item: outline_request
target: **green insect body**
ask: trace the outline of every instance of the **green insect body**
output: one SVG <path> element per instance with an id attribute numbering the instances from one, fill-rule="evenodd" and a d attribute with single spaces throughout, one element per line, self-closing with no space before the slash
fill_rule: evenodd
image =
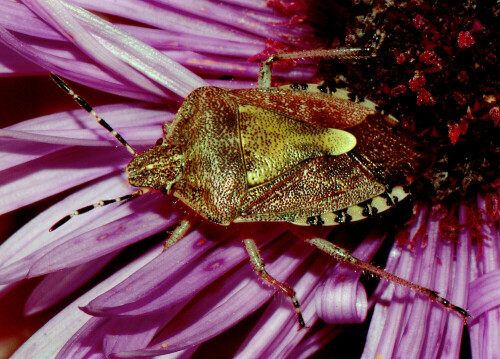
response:
<path id="1" fill-rule="evenodd" d="M 330 90 L 327 86 L 309 85 L 292 86 L 278 88 L 233 90 L 211 87 L 198 88 L 186 98 L 173 122 L 164 124 L 164 138 L 154 147 L 135 157 L 127 167 L 130 185 L 141 187 L 148 187 L 173 193 L 200 215 L 218 224 L 227 225 L 233 222 L 279 221 L 302 225 L 334 225 L 363 219 L 389 209 L 409 194 L 404 188 L 420 173 L 427 161 L 414 136 L 400 129 L 395 119 L 380 113 L 373 102 L 365 100 L 361 101 L 344 90 Z"/>

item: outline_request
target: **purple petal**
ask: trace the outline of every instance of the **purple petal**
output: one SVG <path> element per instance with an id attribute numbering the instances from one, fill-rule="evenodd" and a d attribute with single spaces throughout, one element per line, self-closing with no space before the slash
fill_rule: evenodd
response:
<path id="1" fill-rule="evenodd" d="M 264 0 L 257 0 L 253 1 L 243 0 L 224 0 L 220 2 L 238 6 L 239 6 L 245 9 L 252 9 L 250 10 L 266 13 L 273 12 L 272 7 L 268 6 L 268 2 Z"/>
<path id="2" fill-rule="evenodd" d="M 435 317 L 430 321 L 431 306 L 432 302 L 426 297 L 422 295 L 416 295 L 409 307 L 408 317 L 402 330 L 398 337 L 401 336 L 394 355 L 398 358 L 409 357 L 422 357 L 422 352 L 425 344 L 434 346 L 428 341 L 435 341 L 437 337 L 431 337 L 426 343 L 426 334 L 431 333 L 434 329 L 438 334 L 438 340 L 445 328 L 446 317 Z M 448 279 L 447 275 L 452 272 L 453 268 L 450 258 L 443 263 L 440 257 L 437 257 L 437 248 L 441 239 L 440 235 L 439 214 L 432 210 L 427 221 L 426 234 L 426 245 L 417 245 L 414 255 L 416 259 L 416 273 L 412 276 L 411 281 L 428 288 L 436 289 L 433 281 L 439 270 L 435 267 L 439 259 L 441 267 L 447 265 L 442 271 L 444 276 Z M 431 323 L 435 324 L 436 328 L 430 328 Z M 447 296 L 446 290 L 442 295 Z M 439 344 L 440 340 L 436 342 Z"/>
<path id="3" fill-rule="evenodd" d="M 455 313 L 447 310 L 427 300 L 430 307 L 427 325 L 428 329 L 425 334 L 425 342 L 422 346 L 421 357 L 428 358 L 442 357 L 438 354 L 442 350 L 443 338 L 448 330 L 452 330 L 452 326 L 456 326 L 459 329 L 463 330 L 463 321 L 461 317 Z M 450 292 L 455 289 L 451 280 L 450 274 L 454 269 L 454 244 L 449 241 L 444 242 L 438 239 L 436 251 L 436 264 L 433 271 L 423 272 L 425 268 L 421 266 L 421 272 L 423 276 L 432 276 L 433 285 L 427 285 L 434 289 L 443 296 L 447 298 L 451 298 Z M 416 303 L 414 311 L 416 311 L 418 303 Z M 399 350 L 400 354 L 404 349 L 400 348 Z M 451 319 L 458 319 L 458 321 L 451 321 Z M 416 316 L 412 319 L 416 321 Z M 422 300 L 429 299 L 424 297 Z"/>
<path id="4" fill-rule="evenodd" d="M 0 42 L 0 76 L 32 76 L 37 75 L 44 74 L 47 72 L 43 68 L 22 56 Z"/>
<path id="5" fill-rule="evenodd" d="M 42 3 L 26 0 L 26 4 L 41 17 L 78 46 L 81 50 L 100 64 L 128 82 L 146 90 L 151 93 L 161 96 L 165 92 L 155 84 L 160 84 L 182 97 L 186 97 L 191 91 L 205 84 L 203 80 L 164 56 L 153 48 L 141 42 L 99 17 L 79 7 L 66 3 Z M 142 75 L 147 73 L 147 77 Z M 150 81 L 152 78 L 155 82 Z"/>
<path id="6" fill-rule="evenodd" d="M 95 182 L 91 188 L 84 188 L 65 198 L 37 216 L 20 229 L 4 243 L 0 248 L 0 263 L 2 267 L 33 253 L 39 253 L 44 247 L 69 233 L 73 233 L 77 235 L 83 231 L 93 228 L 97 225 L 107 223 L 107 221 L 102 221 L 102 213 L 98 210 L 92 211 L 69 222 L 54 232 L 48 232 L 53 221 L 59 219 L 72 212 L 76 209 L 97 201 L 102 198 L 116 197 L 125 193 L 128 189 L 123 174 L 99 180 Z M 118 207 L 122 210 L 129 205 L 125 204 Z M 105 211 L 110 209 L 105 207 L 99 210 Z"/>
<path id="7" fill-rule="evenodd" d="M 449 298 L 452 302 L 457 304 L 468 310 L 473 302 L 467 300 L 467 296 L 470 292 L 470 285 L 469 275 L 470 261 L 471 239 L 469 228 L 463 227 L 460 232 L 455 253 L 456 257 L 455 274 L 455 279 L 453 285 L 454 289 L 450 294 Z M 455 315 L 450 315 L 445 335 L 442 340 L 442 348 L 440 354 L 440 358 L 458 358 L 462 341 L 462 337 L 464 328 L 462 319 Z M 459 210 L 459 224 L 463 225 L 466 221 L 466 208 L 462 205 Z"/>
<path id="8" fill-rule="evenodd" d="M 125 167 L 127 160 L 124 156 L 124 151 L 111 151 L 94 148 L 86 148 L 76 147 L 62 150 L 39 159 L 0 172 L 0 203 L 1 213 L 5 213 L 58 193 L 75 186 Z"/>
<path id="9" fill-rule="evenodd" d="M 173 247 L 174 251 L 168 251 L 156 258 L 147 265 L 116 287 L 90 302 L 85 308 L 86 311 L 96 314 L 116 314 L 130 311 L 144 306 L 153 303 L 162 292 L 169 289 L 172 284 L 183 278 L 177 278 L 183 274 L 182 268 L 187 265 L 192 266 L 201 255 L 218 243 L 208 239 L 200 232 L 197 230 L 189 234 Z M 171 300 L 177 300 L 179 292 L 173 298 L 171 295 L 165 296 Z M 234 236 L 236 232 L 224 233 L 230 236 Z M 165 306 L 176 304 L 168 301 Z M 181 293 L 182 301 L 187 300 Z M 137 301 L 139 305 L 133 305 Z M 191 293 L 188 293 L 188 299 Z M 184 290 L 189 289 L 185 287 Z"/>
<path id="10" fill-rule="evenodd" d="M 54 205 L 30 221 L 6 241 L 0 248 L 0 281 L 7 282 L 18 280 L 26 276 L 34 260 L 41 257 L 47 253 L 64 238 L 70 243 L 73 237 L 104 225 L 114 220 L 132 214 L 137 207 L 134 201 L 126 203 L 99 208 L 86 214 L 75 218 L 53 232 L 48 231 L 51 225 L 57 220 L 72 212 L 76 209 L 96 202 L 104 198 L 112 198 L 131 192 L 122 173 L 120 175 L 100 180 L 94 183 L 93 186 L 84 188 Z"/>
<path id="11" fill-rule="evenodd" d="M 485 200 L 482 196 L 478 196 L 478 209 L 483 221 L 480 233 L 483 237 L 479 239 L 482 246 L 482 252 L 481 256 L 477 258 L 477 277 L 471 284 L 469 295 L 469 302 L 471 307 L 476 306 L 476 301 L 483 302 L 490 310 L 479 315 L 482 311 L 482 308 L 476 312 L 472 311 L 473 315 L 477 315 L 470 324 L 471 348 L 473 356 L 482 357 L 494 357 L 497 351 L 495 346 L 490 343 L 496 343 L 496 339 L 500 334 L 500 324 L 497 319 L 500 315 L 500 309 L 493 304 L 498 301 L 498 296 L 493 299 L 490 295 L 494 293 L 499 293 L 498 281 L 493 282 L 492 278 L 496 276 L 496 274 L 487 275 L 492 272 L 496 273 L 500 268 L 500 250 L 498 246 L 499 233 L 487 216 L 487 212 Z M 477 297 L 474 291 L 477 287 L 478 283 L 488 287 L 476 290 L 483 293 L 484 289 L 489 289 L 490 294 L 485 298 L 481 299 Z M 482 284 L 481 277 L 488 276 Z"/>
<path id="12" fill-rule="evenodd" d="M 102 293 L 122 281 L 152 259 L 156 257 L 162 246 L 161 245 L 154 248 L 114 274 L 110 277 L 97 285 L 68 306 L 54 317 L 31 337 L 12 355 L 11 359 L 22 359 L 55 358 L 57 354 L 69 339 L 88 321 L 93 318 L 80 310 L 79 307 L 86 305 L 89 300 Z"/>
<path id="13" fill-rule="evenodd" d="M 288 357 L 289 352 L 309 333 L 309 329 L 300 329 L 294 312 L 290 310 L 289 304 L 277 298 L 267 305 L 264 312 L 236 353 L 236 357 L 246 358 L 271 357 Z M 295 272 L 292 280 L 288 279 L 287 283 L 292 285 L 301 304 L 304 319 L 308 327 L 314 326 L 318 319 L 315 308 L 315 298 L 319 283 L 321 283 L 321 275 L 332 259 L 315 251 L 312 247 L 306 247 L 301 256 L 305 258 L 307 254 L 314 253 L 306 259 L 307 271 L 303 271 L 304 267 Z"/>
<path id="14" fill-rule="evenodd" d="M 208 289 L 202 294 L 193 299 L 164 330 L 155 340 L 156 344 L 149 349 L 137 352 L 119 353 L 116 357 L 132 357 L 136 355 L 159 355 L 180 350 L 207 340 L 218 334 L 237 323 L 258 308 L 271 297 L 275 290 L 267 286 L 262 286 L 256 278 L 249 264 L 243 262 L 242 266 L 228 277 L 221 279 L 216 291 Z M 277 280 L 285 280 L 297 267 L 305 259 L 303 255 L 305 245 L 302 241 L 298 241 L 290 248 L 291 236 L 285 236 L 273 241 L 271 245 L 262 251 L 262 255 L 266 260 L 269 273 L 276 273 Z M 268 258 L 279 256 L 280 257 L 271 262 Z M 288 304 L 290 312 L 294 313 L 290 303 L 283 303 Z M 293 314 L 289 317 L 292 321 Z"/>
<path id="15" fill-rule="evenodd" d="M 255 79 L 258 78 L 260 66 L 260 63 L 250 63 L 245 60 L 232 60 L 228 61 L 228 59 L 220 56 L 207 56 L 191 52 L 181 51 L 169 51 L 165 53 L 170 57 L 186 67 L 208 76 L 233 76 L 243 78 Z M 292 81 L 298 81 L 305 82 L 311 79 L 316 70 L 310 67 L 301 67 L 287 71 L 281 71 L 278 69 L 273 71 L 273 77 L 278 78 L 281 76 L 286 75 L 287 80 Z"/>
<path id="16" fill-rule="evenodd" d="M 126 351 L 141 349 L 147 346 L 162 326 L 165 324 L 160 315 L 151 317 L 149 316 L 134 318 L 135 320 L 116 318 L 109 321 L 106 329 L 102 345 L 104 354 L 108 356 L 112 353 Z M 90 337 L 94 337 L 93 332 Z M 63 358 L 68 356 L 62 356 Z"/>
<path id="17" fill-rule="evenodd" d="M 226 230 L 221 237 L 220 229 L 210 225 L 193 232 L 177 243 L 175 252 L 167 251 L 110 292 L 103 295 L 91 302 L 85 309 L 91 313 L 100 314 L 144 315 L 186 301 L 228 271 L 248 257 L 243 247 L 237 229 L 234 225 L 231 231 Z M 265 243 L 272 240 L 284 231 L 280 226 L 272 225 L 256 227 L 256 231 L 252 231 L 252 236 L 255 240 Z M 208 254 L 203 255 L 219 243 L 225 243 Z M 219 237 L 216 242 L 209 238 Z"/>
<path id="18" fill-rule="evenodd" d="M 51 143 L 36 143 L 36 145 L 31 141 L 27 141 L 23 139 L 7 138 L 2 138 L 4 131 L 0 129 L 0 171 L 28 162 L 35 159 L 58 151 L 66 147 L 64 146 Z M 36 139 L 37 135 L 31 135 Z"/>
<path id="19" fill-rule="evenodd" d="M 103 351 L 107 356 L 112 356 L 112 353 L 116 352 L 140 349 L 146 347 L 160 329 L 166 324 L 168 316 L 163 315 L 140 317 L 132 319 L 127 318 L 91 318 L 66 342 L 61 350 L 57 353 L 57 358 L 89 357 L 93 356 L 100 357 L 104 357 Z M 171 356 L 172 357 L 182 357 L 188 355 L 197 349 L 194 347 Z M 159 251 L 161 250 L 158 246 L 155 250 Z"/>
<path id="20" fill-rule="evenodd" d="M 247 15 L 247 11 L 243 8 L 235 7 L 221 3 L 215 3 L 204 0 L 193 0 L 188 3 L 182 0 L 161 0 L 161 2 L 175 9 L 195 15 L 208 18 L 212 20 L 230 25 L 239 24 L 241 30 L 258 35 L 265 38 L 269 36 L 269 26 L 268 22 L 272 19 L 263 19 L 264 16 L 258 18 Z M 284 19 L 273 16 L 274 21 L 279 21 Z M 271 17 L 271 14 L 266 15 Z"/>
<path id="21" fill-rule="evenodd" d="M 0 151 L 0 160 L 2 170 L 24 163 L 65 148 L 63 145 L 82 146 L 116 146 L 118 142 L 83 110 L 78 109 L 72 111 L 62 112 L 33 119 L 16 124 L 0 131 Z M 148 109 L 146 104 L 140 103 L 136 104 L 119 104 L 95 107 L 96 112 L 112 124 L 115 129 L 132 145 L 153 144 L 158 138 L 162 137 L 162 125 L 173 119 L 174 114 L 162 110 Z M 2 138 L 4 136 L 11 138 Z"/>
<path id="22" fill-rule="evenodd" d="M 470 284 L 469 299 L 469 309 L 473 317 L 470 321 L 471 323 L 475 323 L 480 316 L 489 311 L 492 310 L 500 305 L 500 300 L 498 284 L 500 279 L 500 270 L 497 269 L 479 277 Z"/>
<path id="23" fill-rule="evenodd" d="M 301 359 L 306 359 L 311 357 L 319 350 L 324 347 L 340 334 L 343 332 L 344 326 L 333 326 L 329 325 L 313 332 L 311 332 L 315 329 L 310 329 L 308 337 L 298 344 L 288 356 L 288 357 L 292 358 Z"/>
<path id="24" fill-rule="evenodd" d="M 85 283 L 103 268 L 116 254 L 113 253 L 109 255 L 89 261 L 76 267 L 58 271 L 47 275 L 42 280 L 35 288 L 27 299 L 25 306 L 25 315 L 31 315 L 46 309 L 71 293 Z"/>
<path id="25" fill-rule="evenodd" d="M 173 33 L 163 30 L 127 25 L 119 25 L 119 27 L 146 43 L 154 47 L 159 50 L 168 50 L 189 51 L 211 55 L 220 56 L 221 54 L 227 57 L 227 61 L 231 61 L 231 59 L 248 59 L 265 49 L 265 39 L 256 39 L 251 42 L 246 42 L 227 40 L 198 34 L 182 33 L 177 32 Z"/>
<path id="26" fill-rule="evenodd" d="M 17 283 L 12 283 L 10 284 L 0 284 L 0 298 L 1 298 L 5 295 L 9 293 L 12 289 L 16 287 Z"/>
<path id="27" fill-rule="evenodd" d="M 72 1 L 76 4 L 92 10 L 120 16 L 124 18 L 133 20 L 151 27 L 163 29 L 173 32 L 185 33 L 204 36 L 209 36 L 218 39 L 226 39 L 234 41 L 249 42 L 260 39 L 256 36 L 240 30 L 235 26 L 227 26 L 217 23 L 210 18 L 206 19 L 202 19 L 186 15 L 167 7 L 163 7 L 156 2 L 150 6 L 146 6 L 142 3 L 138 3 L 132 0 L 123 0 L 118 3 L 111 3 L 93 0 L 94 1 Z"/>
<path id="28" fill-rule="evenodd" d="M 125 319 L 91 318 L 70 338 L 59 352 L 56 358 L 74 358 L 93 357 L 106 358 L 102 351 L 108 354 L 115 349 L 134 349 L 143 347 L 148 344 L 151 339 L 163 324 L 163 321 L 154 316 L 147 318 L 138 318 L 133 321 Z"/>
<path id="29" fill-rule="evenodd" d="M 133 204 L 135 213 L 113 221 L 101 227 L 93 229 L 77 236 L 70 234 L 53 243 L 48 253 L 36 260 L 28 273 L 28 277 L 33 277 L 81 264 L 93 259 L 113 252 L 161 231 L 176 223 L 178 219 L 178 214 L 170 210 L 168 215 L 163 215 L 165 209 L 172 205 L 171 201 L 160 195 L 150 198 L 139 198 Z"/>
<path id="30" fill-rule="evenodd" d="M 118 130 L 125 128 L 134 127 L 138 129 L 144 125 L 148 126 L 159 125 L 171 120 L 174 114 L 166 110 L 161 109 L 149 108 L 150 104 L 134 102 L 133 103 L 113 104 L 94 107 L 95 111 L 113 125 Z M 8 127 L 8 129 L 30 131 L 68 130 L 95 129 L 101 130 L 102 126 L 98 124 L 92 116 L 80 108 L 76 108 L 75 110 L 59 112 L 24 121 Z M 60 96 L 65 96 L 62 92 Z M 110 137 L 107 134 L 106 138 Z"/>
<path id="31" fill-rule="evenodd" d="M 73 358 L 90 358 L 92 357 L 105 359 L 102 353 L 102 343 L 95 338 L 103 337 L 106 333 L 108 320 L 101 318 L 89 318 L 76 332 L 70 339 L 66 342 L 54 358 L 56 359 Z"/>
<path id="32" fill-rule="evenodd" d="M 337 265 L 329 269 L 325 276 L 324 284 L 318 292 L 316 296 L 316 309 L 319 317 L 328 323 L 348 323 L 363 322 L 366 317 L 368 308 L 367 301 L 366 292 L 363 287 L 358 281 L 362 271 L 358 270 L 344 263 L 338 263 Z M 363 240 L 353 253 L 354 256 L 362 260 L 368 261 L 373 257 L 383 241 L 383 236 L 376 233 L 371 233 L 368 237 Z"/>
<path id="33" fill-rule="evenodd" d="M 161 98 L 166 95 L 163 86 L 183 97 L 196 88 L 205 85 L 204 81 L 169 59 L 153 48 L 143 43 L 98 17 L 82 9 L 66 3 L 38 3 L 34 1 L 26 1 L 30 8 L 84 51 L 89 56 L 106 68 L 117 79 L 128 86 L 133 85 L 137 88 Z M 62 62 L 49 53 L 43 52 L 43 48 L 34 48 L 20 41 L 4 29 L 0 27 L 0 39 L 17 51 L 49 70 L 82 82 L 91 86 L 97 83 L 88 81 L 93 77 L 78 76 L 75 70 L 80 71 L 83 66 L 74 66 L 68 72 L 68 61 Z M 61 66 L 57 69 L 54 65 L 59 62 Z M 106 90 L 102 85 L 104 81 L 99 81 L 102 89 Z M 125 86 L 122 91 L 127 91 Z"/>
<path id="34" fill-rule="evenodd" d="M 33 45 L 21 41 L 6 30 L 0 26 L 0 41 L 2 41 L 11 48 L 45 69 L 45 74 L 48 71 L 54 72 L 64 77 L 83 83 L 90 87 L 95 88 L 124 96 L 149 102 L 161 102 L 165 98 L 170 97 L 165 94 L 161 98 L 155 95 L 150 94 L 139 88 L 131 86 L 129 83 L 124 83 L 99 69 L 96 65 L 91 63 L 85 58 L 83 62 L 81 53 L 76 52 L 77 61 L 73 56 L 62 56 L 60 49 L 68 46 L 66 44 L 50 47 L 51 43 L 47 44 L 45 40 L 32 39 Z M 40 42 L 40 46 L 36 46 L 37 42 Z"/>
<path id="35" fill-rule="evenodd" d="M 44 22 L 32 12 L 22 3 L 11 1 L 7 1 L 2 4 L 2 11 L 0 14 L 0 24 L 7 29 L 23 34 L 43 38 L 47 40 L 56 40 L 63 41 L 64 37 L 57 32 L 51 27 Z"/>
<path id="36" fill-rule="evenodd" d="M 363 358 L 372 358 L 378 355 L 382 357 L 392 357 L 394 351 L 405 323 L 403 319 L 408 305 L 409 290 L 393 283 L 388 284 L 382 281 L 373 296 L 378 298 L 373 314 L 368 335 L 363 354 Z M 417 272 L 415 268 L 415 259 L 411 250 L 404 250 L 395 243 L 389 255 L 389 258 L 385 270 L 400 277 L 412 280 L 412 273 Z M 424 224 L 427 214 L 425 206 L 419 212 L 416 220 L 410 229 L 410 238 L 414 237 L 418 230 Z M 380 289 L 385 289 L 380 296 Z"/>

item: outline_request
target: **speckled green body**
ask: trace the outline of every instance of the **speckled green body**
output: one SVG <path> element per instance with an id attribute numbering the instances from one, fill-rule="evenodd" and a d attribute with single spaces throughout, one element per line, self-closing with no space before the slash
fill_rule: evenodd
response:
<path id="1" fill-rule="evenodd" d="M 187 97 L 172 123 L 164 124 L 164 140 L 134 159 L 127 168 L 133 186 L 161 189 L 171 192 L 203 217 L 222 225 L 234 222 L 263 221 L 282 221 L 303 225 L 333 225 L 362 219 L 388 209 L 408 195 L 403 186 L 409 184 L 424 165 L 425 157 L 418 149 L 417 141 L 409 134 L 400 130 L 396 120 L 378 112 L 372 102 L 358 99 L 345 91 L 314 85 L 291 86 L 280 88 L 233 90 L 210 87 L 197 89 Z"/>

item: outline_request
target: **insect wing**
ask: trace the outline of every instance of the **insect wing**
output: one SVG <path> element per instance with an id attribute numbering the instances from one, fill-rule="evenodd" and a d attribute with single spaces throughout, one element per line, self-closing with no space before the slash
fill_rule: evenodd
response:
<path id="1" fill-rule="evenodd" d="M 241 216 L 235 221 L 253 221 L 257 220 L 286 221 L 298 224 L 311 224 L 311 218 L 318 218 L 325 224 L 336 224 L 351 217 L 353 221 L 362 219 L 372 214 L 386 210 L 408 195 L 402 186 L 410 183 L 426 166 L 427 160 L 415 138 L 398 127 L 397 121 L 376 111 L 373 103 L 367 100 L 365 106 L 351 100 L 343 93 L 344 99 L 320 92 L 317 87 L 311 87 L 314 91 L 294 91 L 278 89 L 232 91 L 241 99 L 255 103 L 259 107 L 296 120 L 319 127 L 331 127 L 347 131 L 355 136 L 357 143 L 355 148 L 337 156 L 328 156 L 307 158 L 298 166 L 250 189 Z"/>
<path id="2" fill-rule="evenodd" d="M 297 219 L 326 215 L 333 216 L 334 212 L 361 202 L 385 192 L 385 187 L 347 155 L 343 155 L 335 157 L 319 157 L 309 161 L 269 183 L 254 188 L 249 191 L 248 201 L 242 210 L 243 216 L 235 221 L 283 221 L 300 224 Z M 331 225 L 335 222 L 325 224 Z"/>
<path id="3" fill-rule="evenodd" d="M 291 90 L 281 88 L 261 89 L 253 89 L 233 90 L 231 93 L 243 100 L 250 102 L 262 108 L 272 110 L 300 121 L 316 126 L 340 129 L 350 128 L 364 121 L 368 115 L 377 113 L 375 109 L 355 103 L 333 95 L 324 93 L 319 90 L 317 85 L 303 85 L 307 86 L 307 90 L 303 91 Z"/>

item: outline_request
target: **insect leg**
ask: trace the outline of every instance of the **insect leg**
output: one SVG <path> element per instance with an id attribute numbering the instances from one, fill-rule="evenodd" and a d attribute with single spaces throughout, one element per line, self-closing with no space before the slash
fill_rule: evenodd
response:
<path id="1" fill-rule="evenodd" d="M 102 126 L 114 136 L 132 155 L 136 156 L 137 153 L 120 134 L 109 125 L 105 120 L 101 118 L 87 102 L 87 101 L 73 91 L 61 78 L 56 75 L 51 73 L 50 76 L 62 90 L 72 97 L 80 106 L 90 114 L 96 118 L 98 123 Z"/>
<path id="2" fill-rule="evenodd" d="M 54 224 L 48 231 L 51 232 L 58 228 L 75 216 L 88 212 L 93 209 L 99 207 L 105 206 L 114 203 L 133 199 L 146 193 L 153 189 L 147 188 L 141 188 L 133 193 L 113 199 L 107 200 L 102 200 L 94 204 L 83 207 L 64 217 Z"/>
<path id="3" fill-rule="evenodd" d="M 352 265 L 379 277 L 383 278 L 427 296 L 431 301 L 436 301 L 447 309 L 455 311 L 462 316 L 464 321 L 470 316 L 468 312 L 460 307 L 453 304 L 448 300 L 440 296 L 437 292 L 406 280 L 368 263 L 354 257 L 346 250 L 324 239 L 316 238 L 304 239 L 309 243 L 338 260 Z"/>
<path id="4" fill-rule="evenodd" d="M 171 234 L 167 240 L 164 244 L 163 252 L 164 251 L 165 251 L 175 244 L 176 243 L 181 239 L 192 229 L 196 222 L 189 218 L 184 218 L 179 224 Z"/>
<path id="5" fill-rule="evenodd" d="M 317 49 L 292 52 L 285 52 L 272 55 L 262 63 L 259 74 L 258 81 L 258 88 L 271 88 L 272 64 L 277 61 L 289 59 L 313 58 L 314 57 L 329 58 L 331 59 L 338 58 L 342 60 L 355 60 L 375 57 L 379 48 L 386 35 L 378 31 L 370 44 L 364 47 L 350 48 L 342 47 L 331 49 Z"/>
<path id="6" fill-rule="evenodd" d="M 278 289 L 288 297 L 290 298 L 294 307 L 300 327 L 301 328 L 305 328 L 305 323 L 303 318 L 299 301 L 297 300 L 295 291 L 289 286 L 285 283 L 279 281 L 267 273 L 265 269 L 265 265 L 263 261 L 257 246 L 254 240 L 249 238 L 243 240 L 252 265 L 254 269 L 259 275 L 261 278 L 273 286 Z"/>

